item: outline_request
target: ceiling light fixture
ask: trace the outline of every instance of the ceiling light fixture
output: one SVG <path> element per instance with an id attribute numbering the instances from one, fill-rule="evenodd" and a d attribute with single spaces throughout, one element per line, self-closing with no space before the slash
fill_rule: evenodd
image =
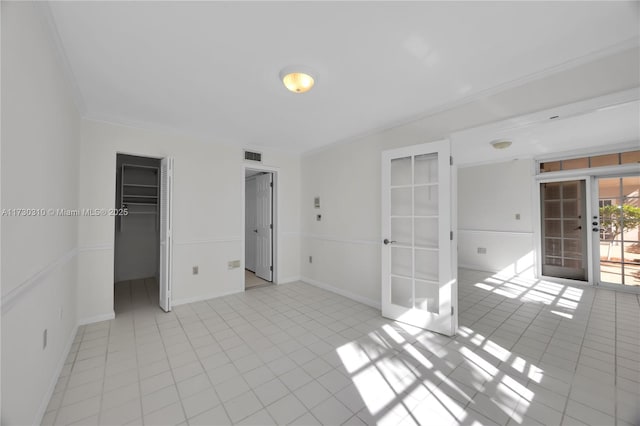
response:
<path id="1" fill-rule="evenodd" d="M 498 139 L 500 140 L 495 140 L 490 142 L 490 143 L 493 148 L 501 150 L 510 147 L 512 144 L 512 142 L 507 140 L 502 140 Z"/>
<path id="2" fill-rule="evenodd" d="M 288 69 L 284 69 L 280 74 L 280 78 L 287 89 L 292 92 L 298 94 L 307 92 L 315 85 L 315 80 L 311 73 L 305 71 L 299 70 L 295 71 Z"/>

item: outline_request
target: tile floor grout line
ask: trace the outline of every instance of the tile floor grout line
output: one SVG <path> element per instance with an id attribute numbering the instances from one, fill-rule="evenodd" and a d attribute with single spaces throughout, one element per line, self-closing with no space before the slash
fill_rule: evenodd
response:
<path id="1" fill-rule="evenodd" d="M 566 400 L 564 406 L 562 414 L 562 423 L 564 424 L 565 417 L 574 418 L 566 414 L 569 403 L 571 399 L 571 392 L 572 392 L 575 379 L 575 374 L 577 371 L 579 364 L 580 357 L 589 326 L 594 307 L 596 303 L 598 293 L 598 289 L 594 289 L 590 308 L 586 319 L 585 326 L 585 330 L 582 337 L 579 351 L 578 352 L 578 356 L 574 370 L 574 374 L 572 378 Z"/>
<path id="2" fill-rule="evenodd" d="M 55 415 L 52 424 L 57 425 L 58 416 L 62 408 L 62 402 L 66 394 L 73 370 L 73 368 L 75 365 L 80 348 L 83 336 L 84 336 L 84 326 L 80 326 L 77 331 L 74 340 L 79 337 L 81 338 L 78 342 L 78 349 L 74 353 L 72 358 L 71 367 L 69 374 L 69 378 L 65 379 L 66 383 L 60 391 L 62 394 L 60 404 L 56 410 L 56 414 Z M 58 376 L 58 380 L 60 379 Z"/>
<path id="3" fill-rule="evenodd" d="M 125 307 L 126 322 L 108 322 L 108 328 L 100 327 L 108 337 L 98 420 L 104 422 L 106 380 L 111 344 L 117 340 L 115 348 L 123 349 L 134 343 L 137 381 L 139 423 L 145 421 L 142 399 L 142 373 L 146 370 L 150 378 L 165 374 L 177 388 L 176 377 L 184 381 L 203 373 L 207 375 L 187 385 L 190 390 L 203 386 L 217 397 L 218 403 L 193 417 L 212 410 L 211 415 L 227 416 L 228 422 L 243 423 L 252 418 L 268 423 L 275 420 L 268 408 L 276 404 L 274 414 L 281 419 L 300 413 L 292 422 L 320 422 L 311 411 L 322 405 L 348 402 L 345 410 L 339 408 L 339 418 L 347 417 L 346 422 L 376 422 L 369 412 L 368 390 L 356 384 L 342 353 L 337 357 L 336 350 L 344 344 L 356 343 L 353 362 L 365 353 L 381 367 L 363 376 L 393 384 L 409 383 L 408 376 L 413 377 L 418 385 L 426 386 L 442 373 L 468 364 L 470 374 L 461 369 L 450 387 L 442 383 L 435 385 L 446 399 L 410 400 L 408 393 L 399 392 L 380 414 L 386 420 L 424 423 L 434 412 L 453 420 L 452 413 L 467 409 L 464 424 L 493 422 L 493 416 L 509 426 L 559 417 L 558 423 L 577 421 L 566 413 L 578 382 L 600 375 L 589 367 L 594 360 L 579 361 L 593 352 L 605 373 L 614 366 L 614 417 L 616 425 L 626 424 L 616 416 L 622 395 L 622 378 L 616 377 L 623 366 L 637 358 L 635 347 L 616 340 L 628 335 L 633 322 L 626 314 L 637 315 L 640 311 L 640 296 L 627 300 L 621 294 L 567 285 L 559 289 L 546 282 L 511 278 L 489 292 L 473 285 L 491 275 L 471 274 L 460 283 L 461 312 L 471 337 L 422 341 L 435 351 L 429 359 L 435 364 L 425 370 L 407 370 L 397 363 L 406 355 L 410 365 L 421 365 L 399 346 L 390 348 L 371 333 L 383 336 L 383 325 L 394 323 L 381 317 L 380 312 L 335 294 L 300 283 L 289 286 L 274 286 L 181 306 L 165 316 L 156 309 L 148 309 L 153 303 L 153 287 L 150 280 L 143 281 L 136 292 L 133 285 L 128 288 L 129 297 L 142 299 Z M 234 369 L 230 382 L 241 379 L 247 388 L 226 402 L 245 394 L 257 410 L 248 416 L 246 407 L 237 403 L 231 408 L 235 416 L 245 416 L 233 422 L 220 396 L 221 386 L 213 384 L 222 376 L 210 375 L 204 366 L 217 364 L 218 359 Z M 282 380 L 279 365 L 268 365 L 277 359 L 288 359 L 287 371 L 304 371 L 310 380 L 292 391 Z M 267 405 L 256 398 L 256 388 L 273 380 L 284 394 Z M 540 364 L 546 354 L 544 375 L 552 379 L 556 367 L 561 378 L 536 388 L 528 364 Z M 157 412 L 170 406 L 173 414 L 184 418 L 184 425 L 188 424 L 186 409 L 193 394 L 184 399 L 176 388 L 178 400 L 153 411 Z M 69 369 L 78 361 L 84 338 L 89 347 L 100 332 L 93 330 L 85 337 L 86 328 L 79 328 L 76 349 L 70 359 Z M 507 378 L 513 379 L 516 387 L 504 394 L 487 390 L 489 399 L 481 398 L 478 383 L 491 390 Z M 563 307 L 564 296 L 575 302 L 573 319 L 559 318 L 550 311 Z M 141 370 L 140 362 L 146 353 L 149 360 L 163 357 L 153 367 Z M 615 345 L 613 364 L 597 353 L 608 354 L 612 334 Z M 130 331 L 121 327 L 133 327 L 130 341 L 123 343 L 119 331 Z M 67 395 L 73 369 L 60 389 L 62 399 Z M 87 405 L 62 413 L 69 418 L 80 415 Z M 584 292 L 582 299 L 575 301 L 567 291 L 577 288 Z M 414 345 L 417 335 L 395 328 Z M 212 402 L 203 395 L 194 407 L 200 409 Z M 471 350 L 481 358 L 464 361 L 465 350 Z M 508 348 L 509 358 L 496 346 L 496 353 L 487 341 Z M 477 334 L 484 338 L 478 345 L 470 338 Z M 208 364 L 202 361 L 215 354 L 222 354 Z M 484 381 L 487 371 L 497 371 L 494 377 Z M 334 414 L 318 412 L 325 422 Z M 428 342 L 441 346 L 451 355 L 446 355 Z M 516 356 L 524 358 L 518 365 L 510 366 Z M 116 371 L 126 366 L 115 360 L 113 365 Z M 605 395 L 607 410 L 611 407 L 611 395 Z M 53 419 L 59 416 L 59 408 L 51 413 Z M 448 406 L 448 398 L 454 398 L 455 406 Z M 268 355 L 260 356 L 264 350 L 273 350 Z M 126 380 L 117 380 L 112 383 L 117 386 Z M 304 396 L 310 408 L 298 398 Z M 72 382 L 84 381 L 85 374 Z M 167 367 L 169 372 L 153 373 Z M 568 391 L 563 402 L 557 399 Z M 163 403 L 164 399 L 154 398 L 155 403 Z M 81 367 L 93 364 L 83 361 Z M 618 358 L 626 362 L 618 365 Z"/>
<path id="4" fill-rule="evenodd" d="M 184 333 L 186 338 L 194 352 L 203 371 L 207 378 L 207 380 L 210 384 L 218 399 L 220 405 L 224 411 L 228 419 L 233 423 L 226 407 L 223 400 L 220 396 L 206 369 L 191 340 L 184 329 L 184 325 L 179 315 L 175 314 L 177 320 Z M 207 331 L 218 345 L 220 345 L 220 343 L 211 333 L 207 328 Z M 188 419 L 186 411 L 183 406 L 185 414 L 185 418 L 188 424 L 189 417 Z M 220 347 L 223 353 L 228 357 L 224 348 L 221 345 Z M 196 311 L 196 315 L 201 322 L 203 322 L 199 314 Z M 232 401 L 235 397 L 242 395 L 242 394 L 235 396 L 228 401 Z M 211 409 L 217 407 L 217 405 L 210 408 Z M 229 358 L 229 359 L 232 364 L 231 358 Z M 222 320 L 227 324 L 226 321 Z M 197 414 L 199 415 L 203 413 Z"/>
<path id="5" fill-rule="evenodd" d="M 139 403 L 139 407 L 141 419 L 141 424 L 144 425 L 145 423 L 143 403 L 142 382 L 140 371 L 140 363 L 138 349 L 139 348 L 138 341 L 136 322 L 136 315 L 132 313 L 132 320 L 131 318 L 134 343 L 134 348 L 136 363 L 136 371 L 138 379 L 137 381 L 138 385 Z M 129 282 L 129 291 L 131 304 L 133 304 L 133 292 L 131 282 Z"/>
<path id="6" fill-rule="evenodd" d="M 109 322 L 107 337 L 107 341 L 105 349 L 104 360 L 104 366 L 102 378 L 101 395 L 100 393 L 98 416 L 98 424 L 101 424 L 103 400 L 105 392 L 104 392 L 106 381 L 106 373 L 108 358 L 110 338 L 111 336 L 111 328 L 113 323 Z"/>

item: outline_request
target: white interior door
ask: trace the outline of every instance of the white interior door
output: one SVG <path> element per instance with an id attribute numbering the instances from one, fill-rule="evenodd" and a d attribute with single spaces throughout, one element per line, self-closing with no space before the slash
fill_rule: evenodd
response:
<path id="1" fill-rule="evenodd" d="M 159 304 L 162 309 L 168 313 L 171 309 L 172 269 L 172 202 L 173 158 L 162 158 L 161 163 L 160 204 L 160 263 L 159 286 Z"/>
<path id="2" fill-rule="evenodd" d="M 457 323 L 457 284 L 454 255 L 451 170 L 449 141 L 441 141 L 382 152 L 382 235 L 384 239 L 382 247 L 382 316 L 446 335 L 455 335 Z"/>
<path id="3" fill-rule="evenodd" d="M 255 272 L 257 276 L 268 281 L 272 281 L 272 183 L 272 173 L 266 173 L 256 176 L 256 214 L 257 244 Z"/>
<path id="4" fill-rule="evenodd" d="M 245 181 L 245 268 L 251 271 L 255 272 L 256 268 L 257 236 L 257 219 L 256 208 L 257 204 L 256 193 L 256 177 L 251 177 Z"/>

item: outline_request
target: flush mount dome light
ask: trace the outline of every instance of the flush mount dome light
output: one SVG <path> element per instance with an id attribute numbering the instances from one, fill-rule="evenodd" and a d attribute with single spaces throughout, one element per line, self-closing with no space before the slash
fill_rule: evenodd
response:
<path id="1" fill-rule="evenodd" d="M 499 140 L 495 140 L 490 142 L 490 144 L 493 148 L 501 150 L 510 147 L 512 144 L 512 142 L 508 140 L 504 140 L 500 139 Z"/>
<path id="2" fill-rule="evenodd" d="M 298 69 L 285 69 L 280 74 L 280 79 L 288 90 L 294 93 L 304 93 L 310 90 L 314 86 L 315 82 L 313 75 L 309 71 Z"/>

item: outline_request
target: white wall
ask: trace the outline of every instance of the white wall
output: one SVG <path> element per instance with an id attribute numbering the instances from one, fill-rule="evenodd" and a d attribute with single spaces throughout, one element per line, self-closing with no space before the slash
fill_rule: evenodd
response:
<path id="1" fill-rule="evenodd" d="M 2 307 L 2 424 L 39 424 L 75 333 L 76 325 L 76 269 L 77 217 L 11 217 L 3 216 L 1 220 L 2 245 L 1 272 Z M 1 203 L 3 209 L 22 208 L 58 208 L 75 209 L 78 205 L 78 175 L 79 117 L 56 50 L 39 6 L 24 2 L 1 2 L 2 116 Z M 43 329 L 48 329 L 48 346 L 43 350 Z"/>
<path id="2" fill-rule="evenodd" d="M 459 266 L 481 270 L 497 272 L 512 265 L 522 259 L 518 265 L 520 273 L 526 259 L 534 259 L 531 255 L 534 249 L 533 234 L 533 174 L 533 160 L 518 160 L 472 167 L 460 168 L 458 172 L 458 254 Z M 485 248 L 487 253 L 479 254 L 478 248 Z M 516 219 L 516 215 L 520 215 L 520 219 Z"/>
<path id="3" fill-rule="evenodd" d="M 93 121 L 83 120 L 82 129 L 80 180 L 80 203 L 84 208 L 112 207 L 115 193 L 115 175 L 116 153 L 123 153 L 154 157 L 171 156 L 175 159 L 173 197 L 174 255 L 173 274 L 173 299 L 176 304 L 244 291 L 243 267 L 231 270 L 226 267 L 229 261 L 243 259 L 241 234 L 245 224 L 241 214 L 243 204 L 242 191 L 245 182 L 241 149 L 211 142 L 206 142 L 155 131 L 145 130 Z M 108 217 L 84 217 L 80 219 L 79 236 L 79 289 L 78 294 L 79 316 L 82 322 L 111 317 L 113 313 L 113 243 L 115 220 Z M 300 158 L 263 150 L 263 164 L 279 169 L 279 197 L 280 231 L 277 237 L 280 254 L 278 261 L 279 283 L 299 277 L 299 188 Z M 199 275 L 192 275 L 192 266 L 199 266 Z"/>

